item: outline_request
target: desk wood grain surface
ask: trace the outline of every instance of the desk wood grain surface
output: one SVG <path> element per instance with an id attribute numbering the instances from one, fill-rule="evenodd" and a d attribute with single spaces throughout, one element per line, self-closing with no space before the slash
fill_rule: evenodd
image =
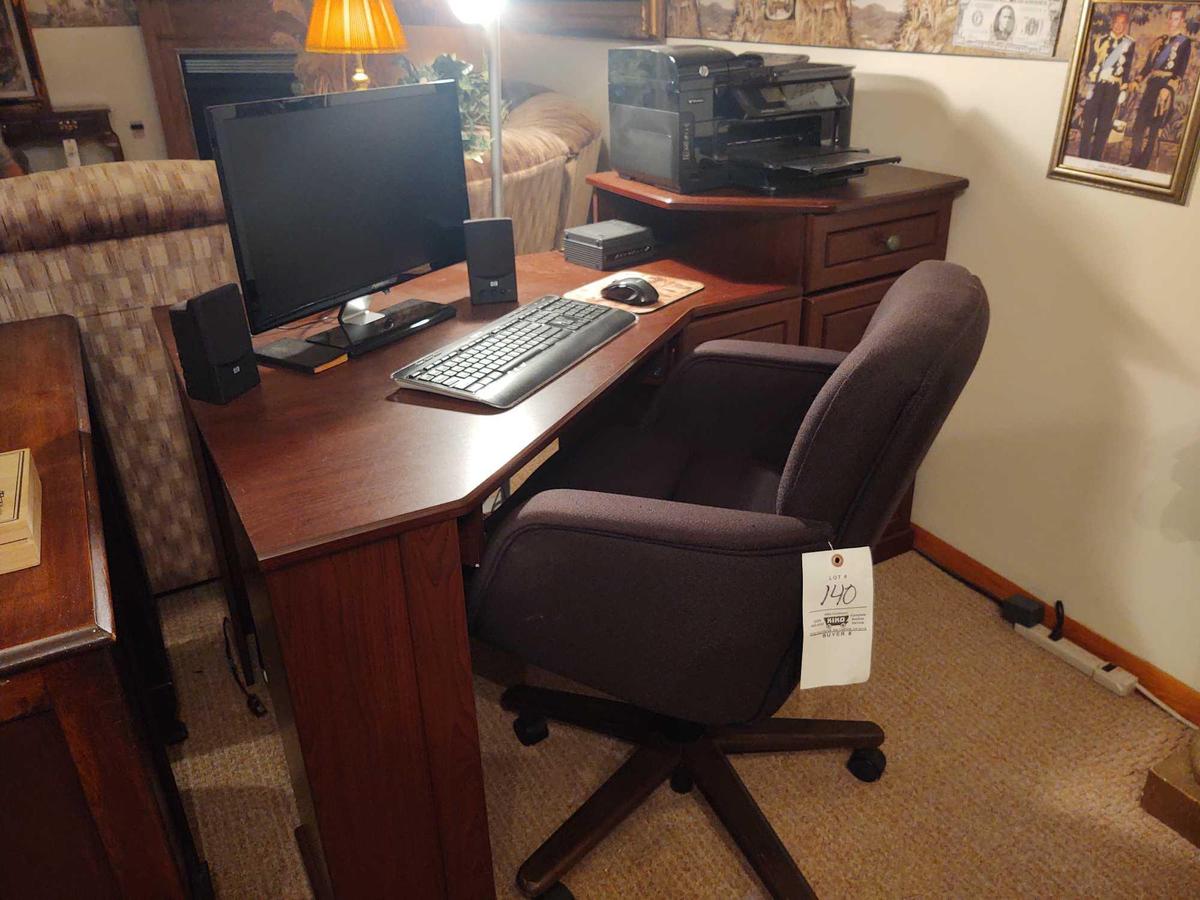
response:
<path id="1" fill-rule="evenodd" d="M 638 267 L 653 273 L 704 282 L 705 290 L 653 314 L 641 316 L 633 327 L 509 411 L 398 389 L 389 376 L 393 371 L 440 346 L 455 341 L 514 308 L 510 305 L 470 306 L 464 265 L 457 265 L 408 282 L 373 302 L 378 309 L 408 297 L 455 303 L 457 318 L 315 376 L 284 370 L 261 367 L 262 384 L 224 407 L 191 400 L 190 408 L 261 565 L 268 570 L 303 559 L 334 544 L 354 545 L 366 539 L 469 513 L 502 481 L 546 445 L 573 416 L 588 406 L 695 317 L 797 295 L 797 286 L 779 283 L 743 283 L 722 279 L 669 259 Z M 522 256 L 517 263 L 521 304 L 595 280 L 597 271 L 565 262 L 559 252 Z M 331 326 L 330 322 L 299 329 L 272 331 L 256 337 L 255 344 L 311 334 Z M 179 367 L 166 308 L 154 313 L 170 358 Z"/>
<path id="2" fill-rule="evenodd" d="M 95 489 L 86 394 L 77 324 L 68 316 L 0 325 L 0 451 L 30 447 L 43 485 L 40 565 L 0 576 L 0 675 L 113 639 L 113 626 L 98 496 Z"/>

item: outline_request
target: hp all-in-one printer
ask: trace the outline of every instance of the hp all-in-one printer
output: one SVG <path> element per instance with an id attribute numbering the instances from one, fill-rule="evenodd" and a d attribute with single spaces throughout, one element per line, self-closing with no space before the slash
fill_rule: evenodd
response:
<path id="1" fill-rule="evenodd" d="M 861 175 L 870 166 L 900 161 L 896 155 L 879 155 L 851 147 L 850 136 L 854 82 L 850 66 L 813 63 L 805 56 L 739 54 L 709 46 L 663 45 L 609 50 L 610 141 L 612 161 L 620 175 L 690 194 L 730 185 L 771 193 L 810 189 Z"/>

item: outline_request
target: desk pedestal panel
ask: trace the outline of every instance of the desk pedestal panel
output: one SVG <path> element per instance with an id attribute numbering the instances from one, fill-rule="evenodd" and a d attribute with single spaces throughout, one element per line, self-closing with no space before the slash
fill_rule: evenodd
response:
<path id="1" fill-rule="evenodd" d="M 297 836 L 315 892 L 346 898 L 383 896 L 476 898 L 494 896 L 457 532 L 453 521 L 444 521 L 369 543 L 320 555 L 263 574 L 252 561 L 243 569 L 271 695 L 279 719 L 302 822 Z M 380 856 L 378 835 L 389 835 L 390 851 Z M 239 556 L 245 565 L 248 542 L 239 534 Z"/>

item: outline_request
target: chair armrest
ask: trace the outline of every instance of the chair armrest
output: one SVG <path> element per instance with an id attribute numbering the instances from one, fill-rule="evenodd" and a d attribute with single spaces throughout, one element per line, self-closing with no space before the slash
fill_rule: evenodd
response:
<path id="1" fill-rule="evenodd" d="M 762 705 L 779 665 L 792 644 L 799 623 L 802 551 L 826 545 L 829 526 L 775 515 L 576 490 L 550 490 L 537 495 L 508 518 L 490 543 L 471 593 L 469 617 L 472 631 L 484 640 L 511 651 L 534 664 L 652 710 L 696 721 L 722 724 L 750 720 Z"/>
<path id="2" fill-rule="evenodd" d="M 672 435 L 690 443 L 702 443 L 716 449 L 745 453 L 780 467 L 786 459 L 798 429 L 811 403 L 846 354 L 838 351 L 788 345 L 736 340 L 718 340 L 702 344 L 681 363 L 658 395 L 646 421 L 647 426 Z"/>

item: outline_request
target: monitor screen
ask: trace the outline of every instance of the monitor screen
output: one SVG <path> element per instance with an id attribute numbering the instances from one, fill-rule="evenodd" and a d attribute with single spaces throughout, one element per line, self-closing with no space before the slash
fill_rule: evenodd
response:
<path id="1" fill-rule="evenodd" d="M 208 111 L 220 181 L 251 330 L 256 333 L 391 286 L 420 271 L 439 268 L 465 259 L 463 221 L 469 217 L 456 88 L 451 81 L 212 107 Z"/>

